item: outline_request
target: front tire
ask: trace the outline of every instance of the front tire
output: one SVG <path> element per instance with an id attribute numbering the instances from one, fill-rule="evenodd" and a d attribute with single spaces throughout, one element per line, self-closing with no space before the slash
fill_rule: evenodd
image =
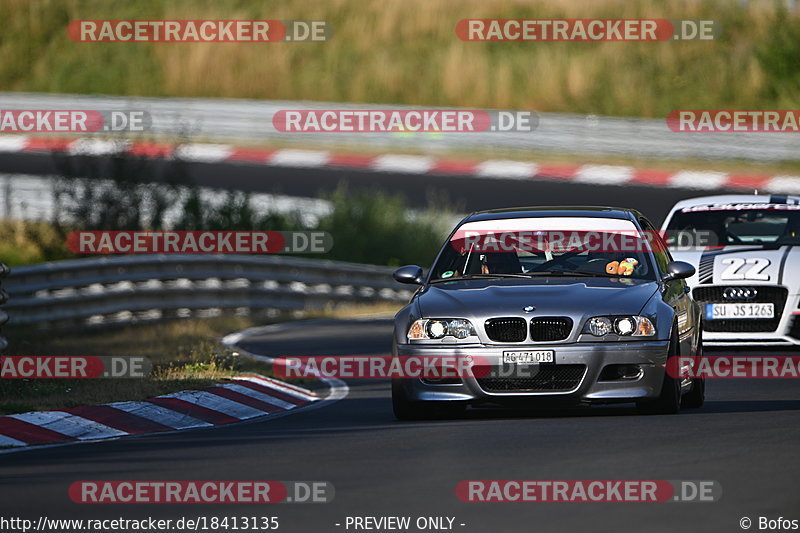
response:
<path id="1" fill-rule="evenodd" d="M 681 397 L 680 379 L 673 378 L 666 369 L 672 364 L 674 364 L 674 358 L 678 358 L 678 345 L 679 341 L 678 337 L 677 330 L 673 329 L 668 350 L 667 363 L 665 366 L 664 379 L 659 397 L 653 400 L 641 401 L 637 405 L 643 414 L 677 414 L 680 410 L 682 402 Z M 680 368 L 676 363 L 673 367 Z"/>
<path id="2" fill-rule="evenodd" d="M 705 397 L 705 378 L 693 378 L 691 391 L 683 395 L 681 402 L 681 408 L 699 408 L 704 405 Z M 703 357 L 702 334 L 698 340 L 698 347 L 696 357 L 699 361 Z"/>

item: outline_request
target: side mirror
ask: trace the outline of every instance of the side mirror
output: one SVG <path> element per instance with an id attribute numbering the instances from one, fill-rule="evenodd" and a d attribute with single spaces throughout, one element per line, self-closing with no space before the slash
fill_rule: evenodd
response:
<path id="1" fill-rule="evenodd" d="M 680 261 L 671 261 L 666 268 L 666 273 L 662 278 L 662 282 L 668 282 L 676 280 L 689 278 L 695 274 L 696 270 L 694 266 L 686 262 Z"/>
<path id="2" fill-rule="evenodd" d="M 398 268 L 393 274 L 393 278 L 400 283 L 421 285 L 423 282 L 423 270 L 421 267 L 414 265 L 408 265 Z"/>

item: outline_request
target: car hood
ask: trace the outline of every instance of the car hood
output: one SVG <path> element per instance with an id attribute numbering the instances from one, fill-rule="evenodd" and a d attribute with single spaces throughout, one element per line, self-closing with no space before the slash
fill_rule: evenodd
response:
<path id="1" fill-rule="evenodd" d="M 549 278 L 476 280 L 444 282 L 431 285 L 417 298 L 421 317 L 466 318 L 478 321 L 495 316 L 568 316 L 578 320 L 587 316 L 623 314 L 637 314 L 658 289 L 657 282 L 625 278 Z M 525 306 L 535 306 L 533 313 L 524 311 Z"/>

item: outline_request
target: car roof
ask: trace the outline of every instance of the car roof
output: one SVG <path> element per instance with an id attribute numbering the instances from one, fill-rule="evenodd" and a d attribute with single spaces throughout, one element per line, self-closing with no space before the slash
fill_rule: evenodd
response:
<path id="1" fill-rule="evenodd" d="M 683 208 L 703 205 L 720 204 L 728 204 L 745 203 L 750 204 L 765 203 L 779 204 L 784 203 L 795 204 L 800 203 L 800 197 L 780 195 L 751 195 L 741 194 L 735 195 L 718 195 L 698 197 L 683 200 L 675 204 L 671 211 L 673 212 Z"/>
<path id="2" fill-rule="evenodd" d="M 635 220 L 642 215 L 637 211 L 632 209 L 592 206 L 530 206 L 487 210 L 475 212 L 469 215 L 463 222 L 468 222 L 488 220 L 496 220 L 514 218 L 562 217 L 597 218 L 614 219 Z"/>

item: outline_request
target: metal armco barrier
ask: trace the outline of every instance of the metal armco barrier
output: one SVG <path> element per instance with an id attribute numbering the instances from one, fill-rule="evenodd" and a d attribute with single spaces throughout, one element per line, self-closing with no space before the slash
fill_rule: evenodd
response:
<path id="1" fill-rule="evenodd" d="M 339 103 L 197 98 L 157 98 L 0 92 L 3 109 L 65 109 L 140 110 L 148 112 L 152 119 L 151 129 L 143 134 L 149 137 L 201 139 L 228 142 L 273 142 L 338 146 L 368 147 L 380 150 L 414 149 L 429 153 L 454 149 L 553 151 L 587 155 L 614 155 L 621 154 L 661 158 L 744 159 L 759 161 L 797 160 L 797 136 L 783 133 L 675 133 L 669 130 L 664 119 L 649 119 L 551 113 L 539 113 L 539 126 L 532 132 L 487 132 L 424 134 L 368 133 L 282 133 L 273 128 L 272 117 L 280 110 L 336 109 L 341 110 L 412 109 L 407 106 L 393 106 Z"/>
<path id="2" fill-rule="evenodd" d="M 1 262 L 0 264 L 0 281 L 8 275 L 10 271 L 9 267 Z M 6 291 L 0 285 L 0 307 L 7 302 L 9 297 Z M 9 317 L 6 311 L 0 308 L 0 325 L 4 324 L 8 321 Z M 0 335 L 0 352 L 6 348 L 8 344 L 6 339 Z"/>
<path id="3" fill-rule="evenodd" d="M 388 267 L 280 256 L 199 255 L 140 255 L 69 260 L 19 267 L 7 278 L 6 287 L 9 297 L 10 325 L 39 325 L 55 327 L 97 326 L 180 317 L 207 317 L 228 313 L 241 314 L 322 309 L 339 303 L 400 302 L 409 300 L 413 290 L 392 280 L 392 267 Z"/>

